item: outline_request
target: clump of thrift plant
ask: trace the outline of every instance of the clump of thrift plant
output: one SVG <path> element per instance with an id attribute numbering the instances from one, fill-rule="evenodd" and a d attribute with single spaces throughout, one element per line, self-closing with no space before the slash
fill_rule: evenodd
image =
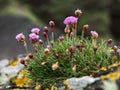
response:
<path id="1" fill-rule="evenodd" d="M 81 36 L 77 36 L 77 25 L 79 17 L 80 15 L 81 17 L 82 11 L 78 9 L 75 12 L 75 16 L 67 16 L 63 22 L 65 25 L 65 30 L 64 28 L 65 34 L 64 36 L 59 36 L 59 38 L 55 40 L 54 36 L 56 31 L 55 30 L 55 25 L 54 21 L 50 21 L 49 24 L 51 28 L 48 28 L 46 25 L 43 29 L 43 36 L 39 36 L 39 33 L 41 33 L 39 28 L 34 28 L 32 29 L 30 34 L 29 35 L 29 39 L 31 43 L 33 46 L 34 52 L 27 55 L 27 59 L 21 61 L 22 64 L 25 65 L 27 74 L 28 76 L 33 82 L 38 84 L 41 85 L 41 90 L 43 90 L 47 87 L 49 88 L 50 86 L 60 81 L 67 79 L 67 78 L 84 76 L 85 75 L 90 75 L 92 74 L 99 69 L 104 66 L 108 67 L 107 66 L 112 64 L 118 61 L 119 60 L 112 60 L 112 56 L 117 56 L 117 46 L 115 46 L 112 48 L 111 48 L 108 46 L 112 43 L 112 39 L 106 40 L 98 40 L 98 33 L 95 31 L 89 31 L 89 26 L 88 24 L 84 25 L 81 31 Z M 17 35 L 16 38 L 19 42 L 25 43 L 25 47 L 27 47 L 25 39 L 25 36 L 22 34 L 24 33 L 21 33 Z M 90 34 L 87 39 L 86 37 L 85 39 L 84 35 L 85 32 L 90 32 Z M 50 31 L 52 35 L 51 34 L 51 38 L 48 37 L 48 31 Z M 110 50 L 113 50 L 114 54 L 112 55 L 110 55 Z M 40 37 L 44 37 L 45 39 L 46 40 L 42 40 Z"/>

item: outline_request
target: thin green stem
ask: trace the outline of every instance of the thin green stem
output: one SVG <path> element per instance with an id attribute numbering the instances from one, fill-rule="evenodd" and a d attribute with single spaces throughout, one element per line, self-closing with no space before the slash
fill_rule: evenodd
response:
<path id="1" fill-rule="evenodd" d="M 24 45 L 26 53 L 28 53 L 28 49 L 26 41 L 22 42 L 24 43 Z"/>

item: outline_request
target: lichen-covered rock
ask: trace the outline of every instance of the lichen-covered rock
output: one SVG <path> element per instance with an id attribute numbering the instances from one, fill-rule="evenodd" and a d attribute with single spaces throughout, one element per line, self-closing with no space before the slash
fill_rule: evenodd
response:
<path id="1" fill-rule="evenodd" d="M 87 85 L 96 81 L 97 80 L 99 80 L 99 78 L 95 78 L 88 76 L 82 76 L 84 77 L 76 78 L 72 78 L 68 79 L 68 86 L 73 90 L 83 90 L 83 88 L 87 86 Z"/>

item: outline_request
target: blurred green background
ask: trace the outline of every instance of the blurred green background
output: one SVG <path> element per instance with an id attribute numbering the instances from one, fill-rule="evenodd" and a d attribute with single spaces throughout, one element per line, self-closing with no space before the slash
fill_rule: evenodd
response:
<path id="1" fill-rule="evenodd" d="M 20 45 L 14 40 L 16 34 L 22 32 L 26 35 L 29 33 L 31 28 L 36 27 L 40 27 L 42 31 L 42 27 L 45 25 L 48 25 L 48 23 L 50 20 L 54 20 L 55 21 L 57 30 L 56 31 L 59 35 L 62 34 L 63 34 L 63 30 L 65 26 L 63 23 L 64 18 L 70 15 L 74 15 L 74 11 L 77 9 L 81 9 L 83 13 L 79 20 L 78 34 L 81 34 L 81 29 L 84 24 L 88 24 L 90 25 L 90 29 L 86 32 L 89 33 L 91 29 L 92 30 L 96 30 L 99 34 L 100 37 L 105 38 L 112 38 L 116 40 L 117 42 L 117 44 L 119 44 L 120 34 L 120 0 L 0 0 L 0 31 L 1 37 L 0 50 L 1 56 L 0 54 L 0 59 L 6 57 L 15 57 L 16 55 L 24 53 L 24 51 Z M 13 54 L 9 53 L 14 50 Z"/>

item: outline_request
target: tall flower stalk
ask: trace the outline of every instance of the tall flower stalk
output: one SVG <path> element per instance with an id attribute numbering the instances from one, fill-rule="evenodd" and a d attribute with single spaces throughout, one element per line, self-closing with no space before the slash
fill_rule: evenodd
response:
<path id="1" fill-rule="evenodd" d="M 50 21 L 49 24 L 52 29 L 52 40 L 54 43 L 54 30 L 55 32 L 54 28 L 55 24 L 54 21 Z"/>
<path id="2" fill-rule="evenodd" d="M 28 53 L 28 50 L 26 41 L 25 37 L 23 33 L 19 33 L 21 34 L 17 34 L 15 38 L 16 38 L 18 42 L 23 43 L 23 45 L 25 48 L 26 53 Z"/>

